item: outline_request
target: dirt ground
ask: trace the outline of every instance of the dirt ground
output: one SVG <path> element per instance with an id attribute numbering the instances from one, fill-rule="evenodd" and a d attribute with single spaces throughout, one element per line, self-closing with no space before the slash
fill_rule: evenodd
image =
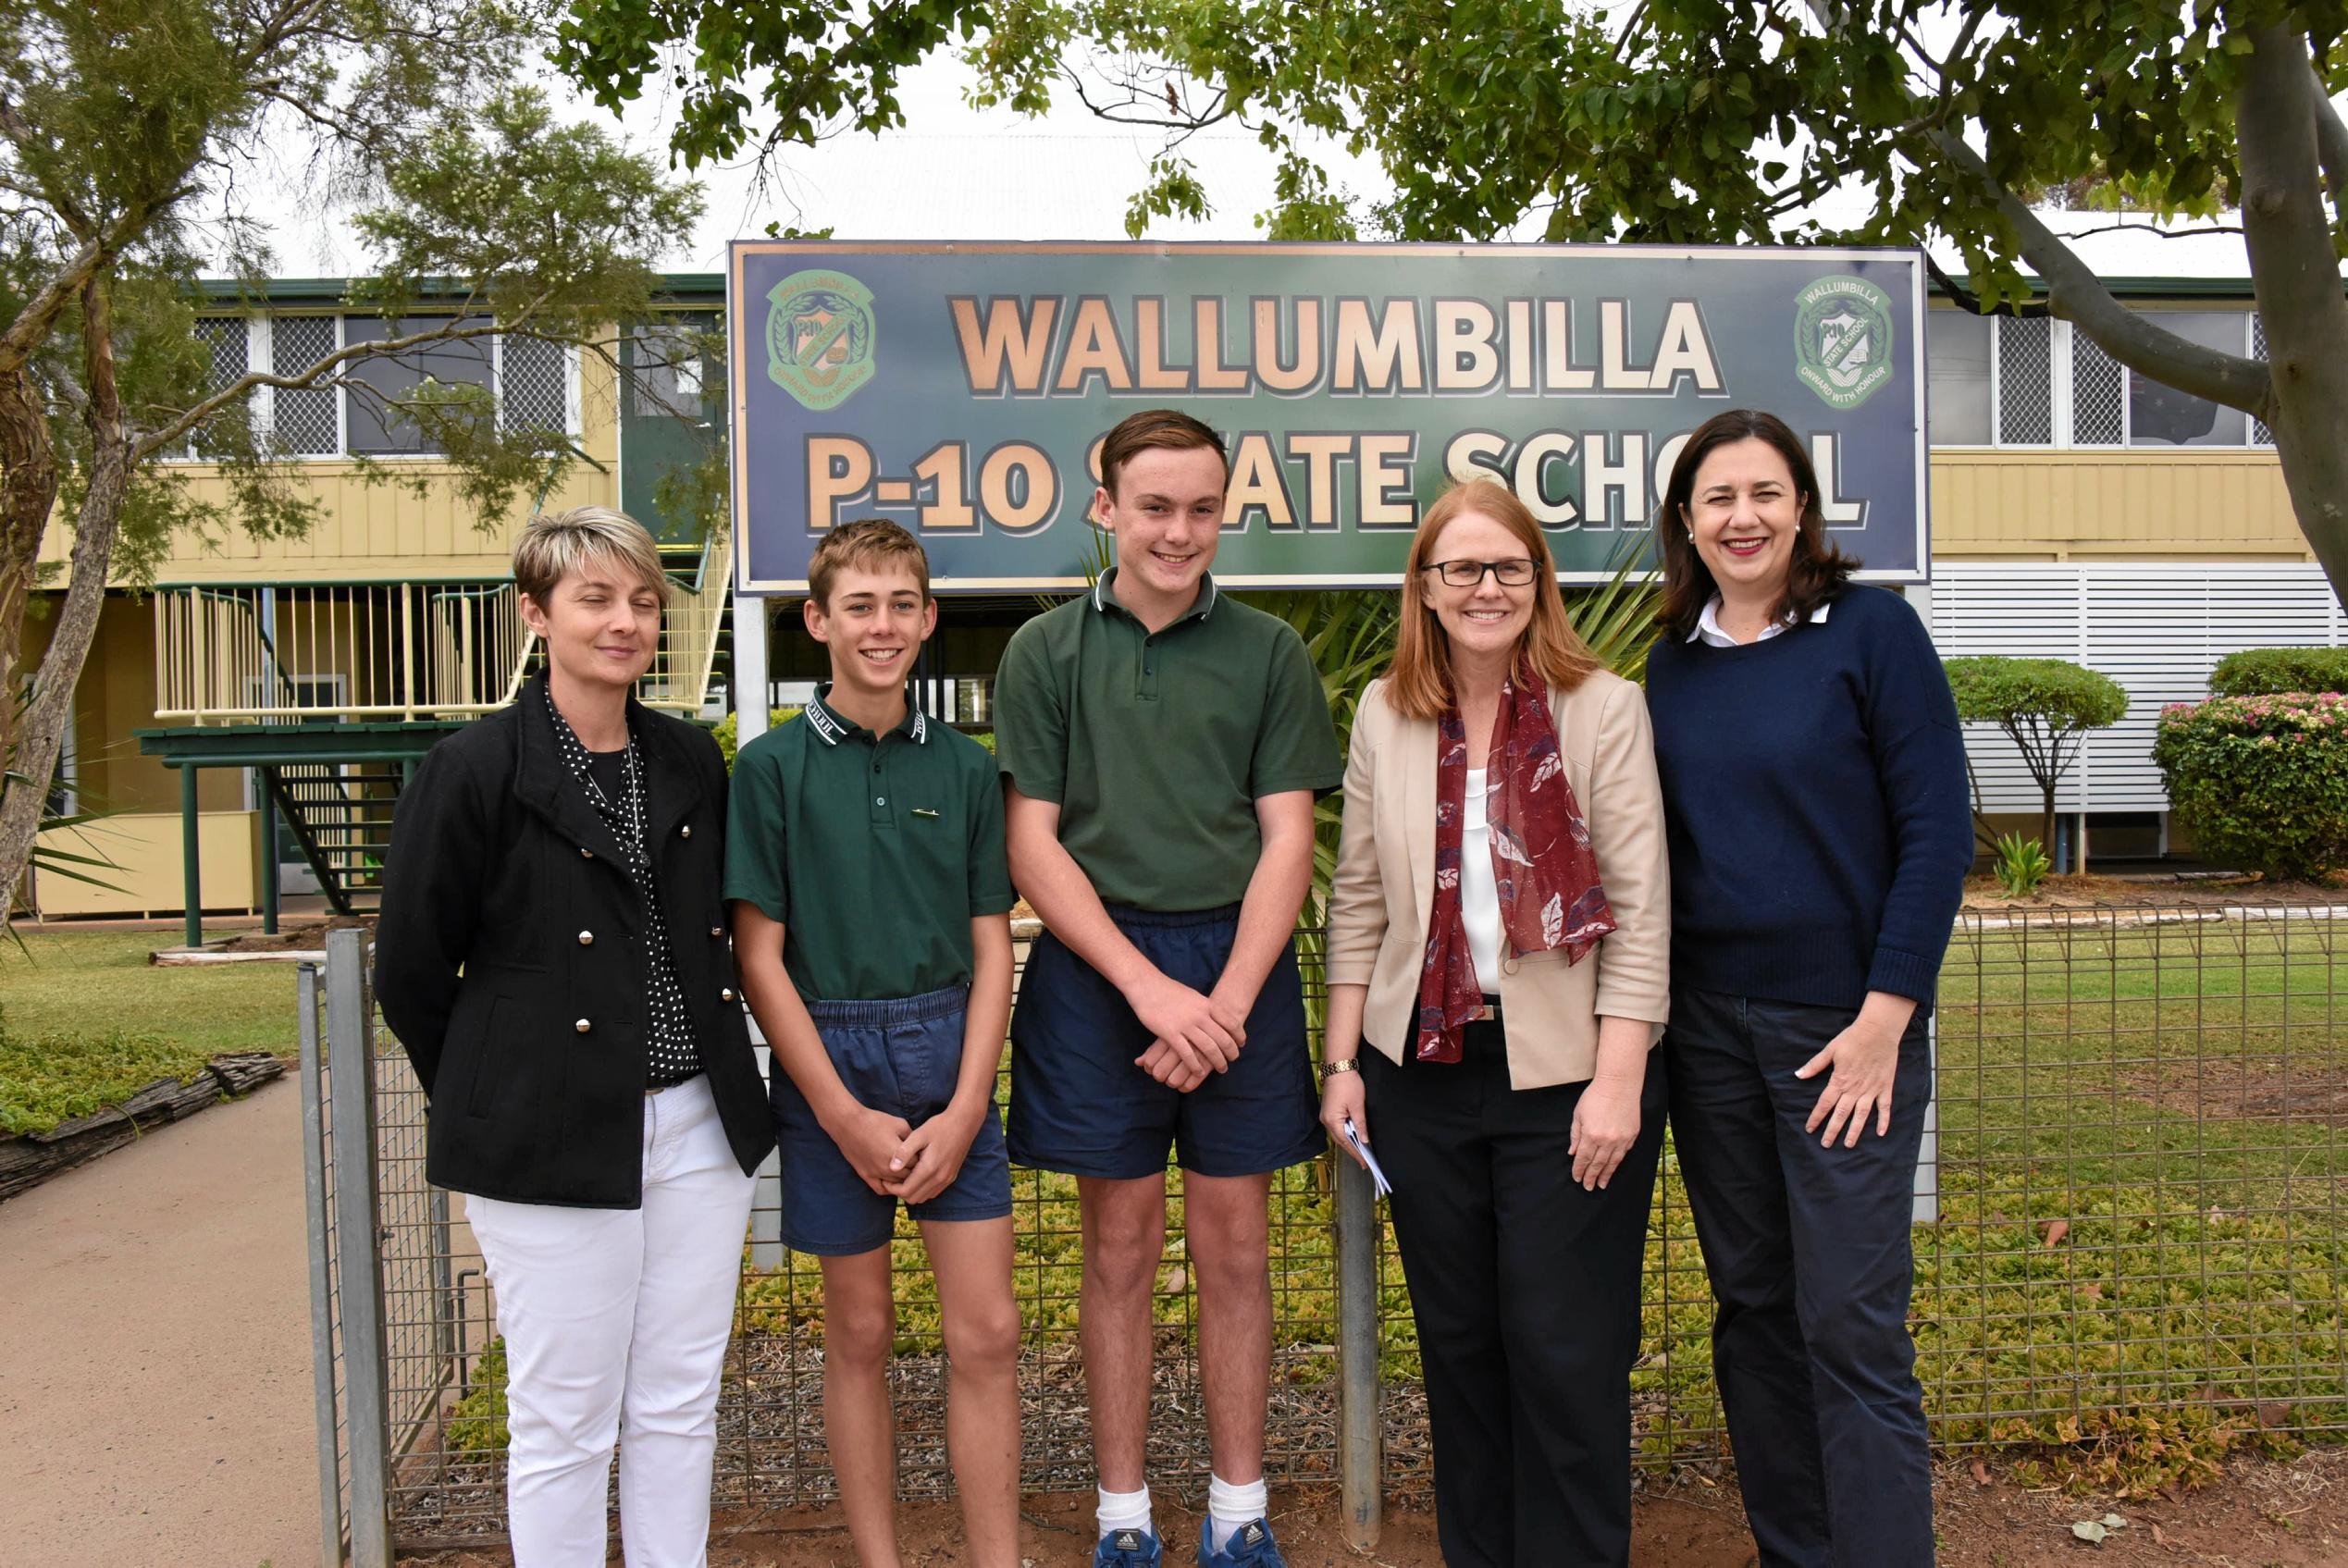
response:
<path id="1" fill-rule="evenodd" d="M 0 1204 L 0 1562 L 56 1568 L 303 1567 L 319 1560 L 315 1418 L 310 1368 L 299 1093 L 290 1079 L 178 1123 Z"/>
<path id="2" fill-rule="evenodd" d="M 2348 1564 L 2348 1449 L 2330 1449 L 2286 1461 L 2239 1459 L 2220 1480 L 2179 1497 L 2139 1501 L 2080 1498 L 2015 1486 L 1995 1462 L 1950 1462 L 1936 1479 L 1941 1568 L 2032 1568 L 2055 1563 L 2209 1565 L 2213 1568 L 2308 1568 Z M 1743 1568 L 1755 1561 L 1732 1479 L 1683 1471 L 1675 1481 L 1644 1485 L 1637 1500 L 1633 1560 L 1641 1568 Z M 1273 1523 L 1291 1568 L 1440 1568 L 1430 1511 L 1390 1507 L 1378 1549 L 1360 1554 L 1345 1546 L 1332 1494 L 1291 1489 L 1274 1493 Z M 710 1568 L 855 1568 L 855 1558 L 835 1511 L 807 1511 L 745 1519 L 721 1517 Z M 1087 1561 L 1092 1536 L 1090 1497 L 1031 1496 L 1023 1511 L 1022 1556 L 1031 1568 L 1074 1568 Z M 919 1502 L 900 1511 L 906 1568 L 956 1568 L 968 1562 L 952 1505 Z M 1197 1514 L 1159 1500 L 1159 1525 L 1171 1544 L 1168 1562 L 1188 1562 Z M 402 1568 L 507 1568 L 507 1553 L 476 1551 L 402 1558 Z M 2075 1537 L 2071 1525 L 2111 1514 L 2125 1521 L 2096 1546 Z"/>

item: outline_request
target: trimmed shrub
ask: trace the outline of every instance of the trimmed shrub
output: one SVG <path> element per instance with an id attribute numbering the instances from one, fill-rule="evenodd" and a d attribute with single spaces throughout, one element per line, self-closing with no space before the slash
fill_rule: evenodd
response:
<path id="1" fill-rule="evenodd" d="M 718 744 L 729 774 L 734 765 L 738 747 L 737 716 L 731 712 L 712 728 L 711 733 Z M 801 711 L 800 706 L 776 707 L 770 711 L 769 727 L 773 728 Z"/>
<path id="2" fill-rule="evenodd" d="M 2339 694 L 2287 695 L 2215 698 L 2198 704 L 2173 704 L 2162 710 L 2152 757 L 2164 772 L 2172 809 L 2208 858 L 2273 877 L 2306 877 L 2348 865 L 2348 698 Z"/>
<path id="3" fill-rule="evenodd" d="M 2222 658 L 2208 680 L 2209 688 L 2216 697 L 2247 697 L 2294 692 L 2316 693 L 2348 693 L 2348 648 L 2271 648 L 2242 650 Z"/>
<path id="4" fill-rule="evenodd" d="M 2109 726 L 2124 716 L 2129 701 L 2125 689 L 2107 676 L 2077 664 L 2054 659 L 1977 656 L 1947 659 L 1944 663 L 1960 721 L 1995 723 L 2014 744 L 2042 794 L 2041 846 L 2054 843 L 2056 799 L 2059 780 L 2076 759 L 2088 731 Z M 1982 821 L 1977 798 L 1976 821 Z"/>

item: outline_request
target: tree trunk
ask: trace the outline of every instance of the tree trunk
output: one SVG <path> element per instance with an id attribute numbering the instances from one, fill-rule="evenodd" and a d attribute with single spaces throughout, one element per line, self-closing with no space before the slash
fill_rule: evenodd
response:
<path id="1" fill-rule="evenodd" d="M 2283 25 L 2249 30 L 2252 49 L 2236 103 L 2244 233 L 2257 307 L 2267 330 L 2271 365 L 2271 411 L 2265 414 L 2300 525 L 2342 603 L 2348 603 L 2348 303 L 2322 203 L 2315 86 L 2305 38 Z"/>
<path id="2" fill-rule="evenodd" d="M 0 376 L 0 765 L 8 765 L 12 756 L 23 623 L 34 580 L 41 542 L 56 501 L 58 475 L 54 449 L 37 389 L 22 369 Z"/>
<path id="3" fill-rule="evenodd" d="M 70 713 L 74 690 L 95 633 L 136 450 L 122 424 L 106 284 L 95 279 L 85 290 L 84 358 L 93 449 L 88 487 L 80 509 L 64 605 L 37 673 L 11 765 L 16 775 L 0 794 L 0 928 L 5 930 L 31 856 Z"/>

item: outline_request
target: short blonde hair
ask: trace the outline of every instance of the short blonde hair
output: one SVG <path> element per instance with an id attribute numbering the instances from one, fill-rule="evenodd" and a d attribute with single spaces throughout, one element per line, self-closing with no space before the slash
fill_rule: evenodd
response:
<path id="1" fill-rule="evenodd" d="M 665 608 L 671 586 L 661 563 L 658 548 L 649 532 L 636 520 L 619 511 L 596 505 L 531 517 L 513 550 L 513 575 L 519 591 L 543 606 L 563 577 L 595 561 L 609 562 L 653 589 Z"/>

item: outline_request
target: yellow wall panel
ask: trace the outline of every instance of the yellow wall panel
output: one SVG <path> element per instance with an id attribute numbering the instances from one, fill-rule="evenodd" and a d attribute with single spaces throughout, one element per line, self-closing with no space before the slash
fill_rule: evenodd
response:
<path id="1" fill-rule="evenodd" d="M 2312 560 L 2313 556 L 2298 528 L 2275 454 L 2265 450 L 2122 451 L 2040 451 L 1943 448 L 1931 454 L 1933 552 L 1936 557 L 2064 559 L 2081 556 Z"/>
<path id="2" fill-rule="evenodd" d="M 167 812 L 124 814 L 77 828 L 56 830 L 40 835 L 41 846 L 112 861 L 107 868 L 78 868 L 111 885 L 100 888 L 65 877 L 33 873 L 33 905 L 43 918 L 80 915 L 128 915 L 180 912 L 184 906 L 182 823 L 177 810 Z M 208 909 L 248 909 L 256 907 L 258 812 L 205 810 L 199 814 L 198 833 L 202 899 Z"/>

